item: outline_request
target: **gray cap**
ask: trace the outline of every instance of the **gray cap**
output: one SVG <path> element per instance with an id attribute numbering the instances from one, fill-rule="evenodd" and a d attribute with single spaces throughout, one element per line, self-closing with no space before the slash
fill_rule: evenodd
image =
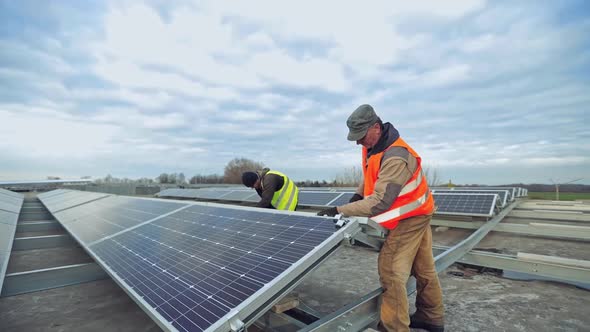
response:
<path id="1" fill-rule="evenodd" d="M 379 119 L 371 105 L 366 104 L 362 104 L 348 117 L 347 124 L 349 131 L 347 139 L 350 141 L 355 141 L 359 140 L 365 136 L 369 128 L 380 120 Z"/>

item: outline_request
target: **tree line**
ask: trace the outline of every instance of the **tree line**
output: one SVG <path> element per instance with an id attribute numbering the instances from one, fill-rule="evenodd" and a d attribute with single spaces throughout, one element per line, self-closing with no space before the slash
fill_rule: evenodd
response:
<path id="1" fill-rule="evenodd" d="M 121 179 L 108 175 L 104 178 L 94 181 L 98 184 L 130 183 L 147 185 L 164 184 L 172 184 L 180 186 L 198 184 L 241 184 L 241 176 L 244 171 L 256 171 L 265 168 L 264 163 L 241 157 L 242 158 L 235 158 L 226 164 L 223 175 L 215 174 L 197 174 L 187 179 L 186 175 L 182 172 L 162 173 L 153 179 L 144 177 L 136 180 L 125 178 Z M 332 181 L 321 180 L 323 181 L 314 180 L 296 181 L 296 184 L 301 187 L 356 187 L 362 182 L 363 176 L 362 169 L 359 165 L 351 168 L 346 168 L 335 176 Z M 436 169 L 431 169 L 425 166 L 424 170 L 430 185 L 439 185 L 440 178 Z"/>

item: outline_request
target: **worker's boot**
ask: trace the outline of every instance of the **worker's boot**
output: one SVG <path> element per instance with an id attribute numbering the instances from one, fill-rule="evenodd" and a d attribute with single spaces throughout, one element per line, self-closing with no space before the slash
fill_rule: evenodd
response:
<path id="1" fill-rule="evenodd" d="M 444 325 L 439 325 L 425 321 L 420 317 L 415 314 L 410 316 L 410 328 L 422 329 L 426 330 L 430 332 L 444 332 Z"/>

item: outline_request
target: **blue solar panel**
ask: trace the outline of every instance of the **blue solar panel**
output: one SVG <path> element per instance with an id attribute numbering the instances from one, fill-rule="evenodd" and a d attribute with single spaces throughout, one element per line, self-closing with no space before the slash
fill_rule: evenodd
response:
<path id="1" fill-rule="evenodd" d="M 433 193 L 433 197 L 437 208 L 435 212 L 437 214 L 464 215 L 477 216 L 484 216 L 489 217 L 493 215 L 497 200 L 498 195 L 494 194 L 475 194 L 453 193 Z"/>
<path id="2" fill-rule="evenodd" d="M 0 209 L 0 289 L 1 291 L 9 259 L 15 234 L 18 217 L 22 204 L 24 195 L 11 192 L 1 189 L 0 190 L 3 193 L 1 199 L 4 204 L 0 205 L 4 209 Z"/>
<path id="3" fill-rule="evenodd" d="M 433 189 L 435 190 L 431 190 L 435 193 L 454 193 L 477 194 L 495 194 L 499 195 L 500 203 L 501 201 L 501 206 L 505 206 L 507 203 L 507 199 L 509 194 L 508 190 L 478 190 L 456 189 L 458 190 L 450 189 L 447 190 L 443 189 Z"/>
<path id="4" fill-rule="evenodd" d="M 173 326 L 180 331 L 202 331 L 206 330 L 290 268 L 336 232 L 333 222 L 329 219 L 314 217 L 195 205 L 90 246 L 91 250 L 131 289 Z"/>
<path id="5" fill-rule="evenodd" d="M 347 204 L 354 195 L 354 193 L 350 192 L 346 192 L 341 194 L 341 196 L 329 203 L 330 206 L 339 206 Z"/>
<path id="6" fill-rule="evenodd" d="M 331 201 L 341 194 L 340 193 L 330 192 L 301 192 L 300 190 L 299 194 L 298 205 L 308 205 L 325 206 Z"/>
<path id="7" fill-rule="evenodd" d="M 171 212 L 186 205 L 187 204 L 166 201 L 146 200 L 141 200 L 115 196 L 98 200 L 62 211 L 55 214 L 55 217 L 63 224 L 66 229 L 80 241 L 87 244 L 131 227 L 135 226 L 164 214 Z"/>
<path id="8" fill-rule="evenodd" d="M 222 200 L 243 201 L 250 197 L 259 197 L 256 193 L 250 190 L 232 190 L 234 191 L 230 191 L 226 194 L 218 198 Z"/>

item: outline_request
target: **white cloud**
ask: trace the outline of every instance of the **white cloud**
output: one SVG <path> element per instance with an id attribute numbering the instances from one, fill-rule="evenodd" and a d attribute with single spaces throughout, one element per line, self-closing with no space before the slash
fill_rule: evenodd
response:
<path id="1" fill-rule="evenodd" d="M 17 114 L 0 109 L 3 130 L 0 131 L 0 154 L 10 154 L 34 156 L 47 162 L 67 163 L 68 158 L 77 159 L 81 158 L 90 159 L 99 154 L 105 153 L 114 149 L 113 139 L 121 134 L 116 126 L 75 121 L 52 117 L 53 112 L 36 112 L 32 114 Z"/>
<path id="2" fill-rule="evenodd" d="M 346 118 L 359 104 L 371 102 L 384 121 L 391 121 L 428 162 L 450 170 L 530 168 L 566 168 L 569 163 L 581 168 L 590 162 L 582 157 L 590 152 L 584 112 L 590 104 L 590 90 L 581 75 L 589 60 L 584 32 L 590 23 L 575 20 L 564 25 L 554 19 L 554 6 L 473 1 L 441 1 L 312 2 L 307 0 L 295 3 L 268 1 L 240 2 L 219 1 L 169 4 L 164 14 L 138 2 L 110 2 L 105 13 L 88 12 L 69 22 L 71 11 L 52 10 L 46 14 L 61 25 L 43 32 L 23 18 L 22 30 L 33 29 L 34 39 L 21 40 L 13 36 L 1 36 L 0 77 L 4 86 L 0 93 L 0 121 L 23 131 L 36 130 L 35 143 L 40 138 L 79 159 L 91 160 L 98 174 L 132 169 L 147 177 L 165 171 L 193 172 L 204 169 L 220 172 L 227 160 L 241 156 L 264 160 L 269 166 L 290 170 L 304 178 L 322 176 L 359 163 L 359 148 L 346 140 Z M 39 165 L 45 162 L 29 151 L 45 150 L 44 159 L 54 160 L 53 151 L 44 143 L 34 146 L 32 137 L 2 145 L 3 160 L 35 160 Z M 88 133 L 89 138 L 71 139 Z M 80 146 L 96 146 L 85 150 Z"/>
<path id="3" fill-rule="evenodd" d="M 464 41 L 461 47 L 463 51 L 467 52 L 472 53 L 483 51 L 491 49 L 496 41 L 496 37 L 492 34 L 485 34 L 469 40 Z"/>
<path id="4" fill-rule="evenodd" d="M 126 108 L 105 108 L 105 109 L 89 117 L 89 121 L 97 123 L 106 123 L 119 125 L 127 130 L 158 129 L 167 129 L 180 127 L 186 124 L 186 119 L 184 114 L 171 112 L 163 114 L 158 114 L 150 115 L 141 113 L 137 110 Z"/>

